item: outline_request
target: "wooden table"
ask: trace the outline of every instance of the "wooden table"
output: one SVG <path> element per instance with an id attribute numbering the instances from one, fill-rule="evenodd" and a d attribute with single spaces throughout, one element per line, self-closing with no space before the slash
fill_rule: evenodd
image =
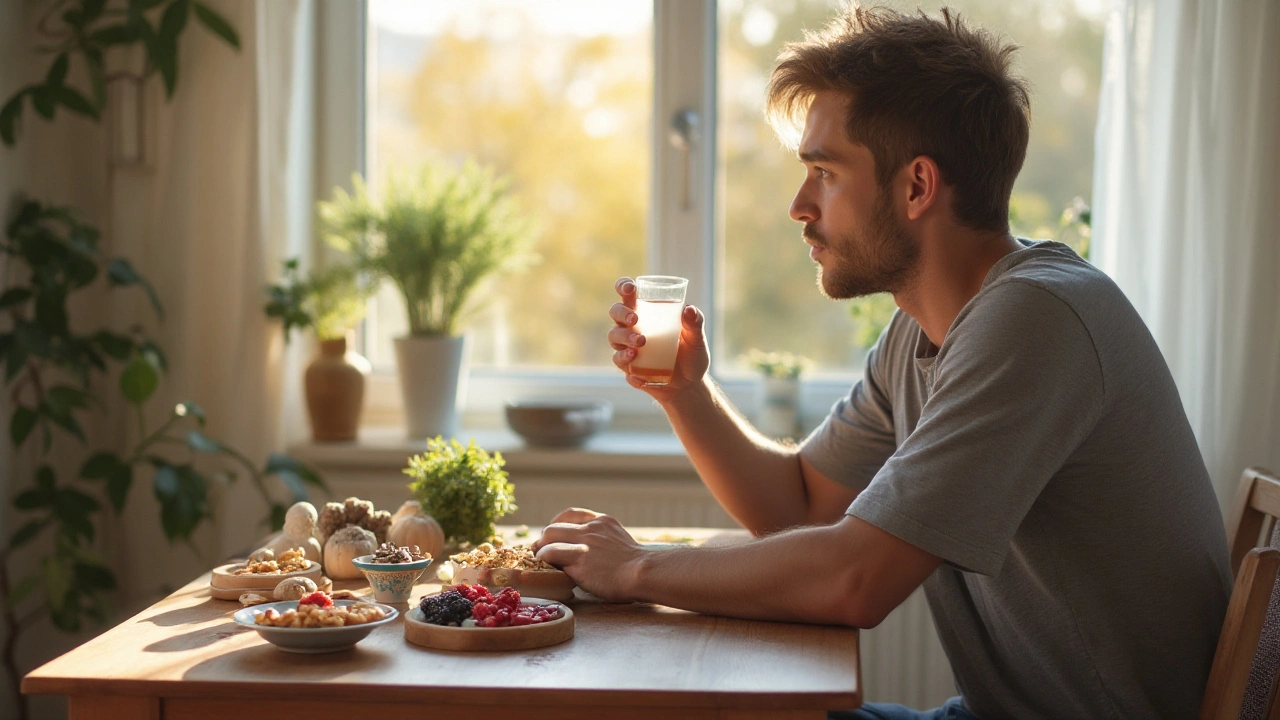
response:
<path id="1" fill-rule="evenodd" d="M 550 719 L 575 718 L 690 720 L 822 720 L 828 709 L 850 709 L 861 703 L 857 632 L 848 628 L 737 620 L 690 613 L 652 605 L 625 605 L 583 601 L 573 604 L 577 619 L 576 636 L 565 644 L 532 650 L 497 653 L 465 653 L 428 650 L 404 641 L 401 619 L 380 627 L 351 650 L 326 655 L 299 655 L 283 652 L 230 619 L 240 603 L 209 598 L 207 573 L 146 610 L 24 677 L 23 693 L 68 695 L 71 720 L 274 720 L 278 718 L 394 720 L 425 717 Z M 637 538 L 689 537 L 701 542 L 717 531 L 695 529 L 636 529 Z M 430 570 L 412 597 L 439 590 Z M 336 586 L 369 591 L 362 582 L 350 581 Z"/>

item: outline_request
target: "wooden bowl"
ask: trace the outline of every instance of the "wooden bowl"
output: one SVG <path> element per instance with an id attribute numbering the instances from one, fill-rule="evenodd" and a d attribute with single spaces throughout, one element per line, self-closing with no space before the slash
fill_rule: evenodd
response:
<path id="1" fill-rule="evenodd" d="M 535 571 L 500 568 L 462 567 L 451 561 L 453 568 L 453 584 L 462 584 L 482 585 L 495 593 L 505 587 L 511 587 L 518 591 L 522 597 L 540 598 L 560 602 L 567 602 L 573 599 L 576 584 L 565 572 L 558 570 L 539 570 Z"/>
<path id="2" fill-rule="evenodd" d="M 526 399 L 508 402 L 505 408 L 506 419 L 510 428 L 524 439 L 528 445 L 538 447 L 558 447 L 569 448 L 581 446 L 594 434 L 608 427 L 612 418 L 612 404 L 602 400 L 564 399 Z"/>
<path id="3" fill-rule="evenodd" d="M 561 643 L 573 638 L 575 625 L 574 612 L 568 607 L 560 603 L 563 615 L 556 620 L 533 625 L 489 628 L 479 627 L 459 627 L 435 625 L 425 622 L 420 608 L 416 606 L 404 614 L 405 637 L 408 642 L 432 649 L 458 651 L 504 651 L 532 649 Z M 555 603 L 542 599 L 521 597 L 521 603 L 525 605 L 547 605 Z"/>

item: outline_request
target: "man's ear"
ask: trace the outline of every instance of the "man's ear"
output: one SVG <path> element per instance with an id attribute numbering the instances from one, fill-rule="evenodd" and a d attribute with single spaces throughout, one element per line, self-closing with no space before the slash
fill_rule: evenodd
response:
<path id="1" fill-rule="evenodd" d="M 922 217 L 938 200 L 941 194 L 942 177 L 936 162 L 930 157 L 922 155 L 914 158 L 906 164 L 903 171 L 906 176 L 907 193 L 906 200 L 906 215 L 909 220 L 916 220 Z"/>

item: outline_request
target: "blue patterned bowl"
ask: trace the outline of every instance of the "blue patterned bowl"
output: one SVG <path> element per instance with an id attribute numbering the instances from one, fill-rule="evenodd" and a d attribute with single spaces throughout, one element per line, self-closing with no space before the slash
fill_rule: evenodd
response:
<path id="1" fill-rule="evenodd" d="M 373 555 L 365 555 L 352 560 L 353 565 L 364 573 L 374 593 L 374 597 L 378 602 L 394 604 L 408 602 L 416 582 L 434 559 L 430 558 L 410 563 L 372 563 Z"/>

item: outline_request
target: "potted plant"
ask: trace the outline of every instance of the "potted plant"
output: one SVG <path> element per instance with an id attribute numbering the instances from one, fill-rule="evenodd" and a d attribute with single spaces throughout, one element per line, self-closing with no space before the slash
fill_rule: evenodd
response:
<path id="1" fill-rule="evenodd" d="M 353 179 L 354 195 L 335 188 L 333 200 L 320 203 L 320 220 L 330 243 L 353 256 L 359 269 L 392 282 L 403 298 L 408 317 L 409 335 L 394 340 L 408 434 L 412 439 L 457 433 L 457 404 L 465 395 L 464 372 L 468 343 L 461 331 L 465 318 L 481 304 L 474 297 L 483 280 L 498 273 L 515 270 L 530 261 L 531 227 L 507 192 L 508 182 L 469 161 L 458 170 L 428 165 L 411 177 L 391 177 L 375 199 L 359 176 Z"/>
<path id="2" fill-rule="evenodd" d="M 513 485 L 509 480 L 501 454 L 496 452 L 491 455 L 471 441 L 465 448 L 457 441 L 437 437 L 428 441 L 426 453 L 409 458 L 409 465 L 403 472 L 413 478 L 409 488 L 422 510 L 437 521 L 448 543 L 453 544 L 466 543 L 477 544 L 487 541 L 494 533 L 496 520 L 516 510 Z"/>
<path id="3" fill-rule="evenodd" d="M 368 360 L 349 348 L 348 337 L 351 330 L 363 316 L 369 292 L 361 283 L 354 266 L 349 264 L 334 265 L 306 277 L 300 272 L 298 259 L 284 261 L 281 283 L 266 287 L 269 300 L 264 309 L 267 316 L 281 318 L 287 343 L 294 329 L 312 328 L 318 343 L 317 353 L 307 366 L 304 377 L 305 397 L 314 441 L 319 442 L 351 441 L 357 438 L 364 396 L 366 377 L 371 369 Z"/>
<path id="4" fill-rule="evenodd" d="M 800 389 L 800 376 L 812 367 L 812 363 L 808 358 L 785 352 L 764 352 L 752 349 L 744 358 L 746 364 L 761 374 L 763 379 L 762 396 L 756 427 L 763 433 L 772 437 L 792 437 L 799 431 Z"/>

